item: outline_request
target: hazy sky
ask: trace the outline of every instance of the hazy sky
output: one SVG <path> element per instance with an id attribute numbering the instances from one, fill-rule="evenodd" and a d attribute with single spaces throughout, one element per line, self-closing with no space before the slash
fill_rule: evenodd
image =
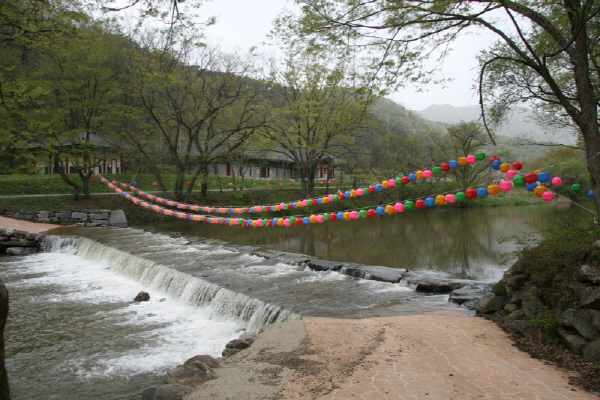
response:
<path id="1" fill-rule="evenodd" d="M 217 24 L 207 29 L 206 33 L 210 42 L 219 44 L 226 48 L 245 50 L 252 46 L 259 46 L 261 42 L 268 41 L 267 34 L 271 29 L 273 20 L 285 7 L 289 8 L 293 7 L 292 2 L 284 0 L 215 0 L 203 4 L 199 13 L 204 16 L 216 16 L 218 20 Z M 446 84 L 446 88 L 436 85 L 430 85 L 424 88 L 425 92 L 419 92 L 416 87 L 409 87 L 388 97 L 409 109 L 420 110 L 434 104 L 461 106 L 478 105 L 478 100 L 472 88 L 476 74 L 477 63 L 475 57 L 478 51 L 489 43 L 489 39 L 479 36 L 467 36 L 459 40 L 451 46 L 454 50 L 450 56 L 445 60 L 442 71 L 443 76 L 455 80 Z"/>

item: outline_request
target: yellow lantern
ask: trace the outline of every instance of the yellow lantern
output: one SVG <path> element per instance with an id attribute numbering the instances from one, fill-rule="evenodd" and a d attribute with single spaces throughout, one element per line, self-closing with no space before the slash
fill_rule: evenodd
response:
<path id="1" fill-rule="evenodd" d="M 488 194 L 492 195 L 496 195 L 500 193 L 500 186 L 495 184 L 494 184 L 487 186 L 487 190 Z"/>
<path id="2" fill-rule="evenodd" d="M 548 190 L 547 188 L 541 185 L 539 185 L 534 189 L 533 194 L 536 196 L 542 197 L 544 193 Z"/>
<path id="3" fill-rule="evenodd" d="M 459 165 L 463 166 L 468 164 L 467 158 L 464 156 L 462 157 L 461 157 L 457 160 Z"/>
<path id="4" fill-rule="evenodd" d="M 437 195 L 435 199 L 435 203 L 438 205 L 445 205 L 446 203 L 446 198 L 445 196 L 440 194 L 441 195 Z"/>

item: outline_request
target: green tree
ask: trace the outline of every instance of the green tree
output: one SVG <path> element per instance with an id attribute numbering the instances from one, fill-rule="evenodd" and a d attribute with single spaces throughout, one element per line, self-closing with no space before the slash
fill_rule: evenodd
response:
<path id="1" fill-rule="evenodd" d="M 359 82 L 347 63 L 330 58 L 325 60 L 323 56 L 306 52 L 292 54 L 286 59 L 284 71 L 277 72 L 274 78 L 275 84 L 273 89 L 277 96 L 275 102 L 282 104 L 274 110 L 274 119 L 264 131 L 264 135 L 279 144 L 278 151 L 293 160 L 299 170 L 303 195 L 308 198 L 313 196 L 315 174 L 318 166 L 345 154 L 354 142 L 353 134 L 360 130 L 365 124 L 366 111 L 374 99 L 367 86 Z"/>
<path id="2" fill-rule="evenodd" d="M 208 166 L 216 162 L 226 154 L 235 150 L 260 128 L 265 125 L 268 108 L 262 97 L 264 87 L 250 77 L 254 72 L 253 63 L 237 55 L 226 54 L 215 48 L 194 46 L 192 42 L 184 42 L 177 51 L 168 36 L 161 42 L 150 43 L 139 59 L 134 60 L 136 71 L 136 94 L 147 122 L 134 121 L 131 125 L 144 128 L 124 132 L 120 137 L 123 148 L 145 165 L 155 175 L 165 191 L 164 183 L 160 178 L 164 165 L 157 163 L 156 154 L 162 154 L 164 160 L 177 175 L 174 187 L 176 200 L 188 201 L 198 178 L 208 173 Z"/>
<path id="3" fill-rule="evenodd" d="M 407 80 L 431 80 L 432 74 L 422 68 L 422 62 L 437 49 L 443 57 L 448 48 L 447 44 L 464 31 L 472 27 L 482 28 L 497 35 L 498 41 L 480 58 L 479 91 L 485 121 L 499 121 L 516 101 L 537 104 L 540 110 L 557 114 L 557 109 L 582 135 L 587 157 L 587 166 L 595 196 L 596 207 L 600 212 L 600 165 L 596 157 L 600 152 L 600 138 L 598 111 L 600 72 L 598 51 L 600 7 L 598 2 L 577 0 L 558 3 L 550 1 L 463 0 L 433 1 L 426 0 L 357 2 L 353 0 L 297 0 L 305 6 L 296 32 L 306 41 L 317 47 L 324 43 L 347 47 L 349 42 L 357 51 L 367 48 L 378 55 L 372 65 L 388 75 L 390 83 L 402 84 Z"/>

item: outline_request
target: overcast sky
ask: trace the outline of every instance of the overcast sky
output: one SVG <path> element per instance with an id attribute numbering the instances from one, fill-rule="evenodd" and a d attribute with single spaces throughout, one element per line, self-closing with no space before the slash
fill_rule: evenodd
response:
<path id="1" fill-rule="evenodd" d="M 285 0 L 215 0 L 203 4 L 199 13 L 204 16 L 216 16 L 218 20 L 217 24 L 207 29 L 206 34 L 210 43 L 220 44 L 224 48 L 246 50 L 252 46 L 268 49 L 267 47 L 260 47 L 261 42 L 269 41 L 266 36 L 271 29 L 273 20 L 285 7 L 289 8 L 293 7 L 293 3 Z M 436 85 L 429 85 L 421 92 L 415 87 L 410 87 L 387 96 L 408 109 L 421 110 L 435 104 L 439 105 L 448 104 L 455 106 L 463 106 L 478 105 L 478 100 L 472 88 L 476 74 L 477 63 L 475 57 L 479 50 L 489 43 L 489 38 L 473 35 L 460 39 L 452 45 L 453 51 L 449 58 L 445 60 L 442 71 L 444 77 L 454 79 L 446 84 L 446 88 Z"/>

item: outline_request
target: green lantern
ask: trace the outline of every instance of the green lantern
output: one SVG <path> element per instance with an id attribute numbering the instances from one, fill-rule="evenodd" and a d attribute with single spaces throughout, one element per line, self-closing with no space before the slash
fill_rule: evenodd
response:
<path id="1" fill-rule="evenodd" d="M 525 184 L 525 180 L 524 176 L 520 175 L 518 175 L 513 178 L 513 184 L 516 186 L 524 186 Z"/>
<path id="2" fill-rule="evenodd" d="M 367 211 L 363 209 L 364 210 L 360 210 L 359 213 L 359 217 L 361 218 L 365 218 L 367 214 Z"/>
<path id="3" fill-rule="evenodd" d="M 571 190 L 575 192 L 579 192 L 581 189 L 581 185 L 577 183 L 576 183 L 571 186 Z"/>
<path id="4" fill-rule="evenodd" d="M 480 161 L 484 159 L 485 159 L 486 155 L 484 152 L 477 152 L 475 155 L 477 160 Z"/>
<path id="5" fill-rule="evenodd" d="M 455 195 L 455 200 L 459 202 L 463 202 L 466 201 L 466 197 L 465 193 L 461 191 L 462 192 L 457 192 Z"/>
<path id="6" fill-rule="evenodd" d="M 414 202 L 410 201 L 405 201 L 404 204 L 405 209 L 408 210 L 414 209 L 415 205 L 414 206 Z"/>
<path id="7" fill-rule="evenodd" d="M 442 171 L 441 167 L 437 167 L 437 166 L 432 168 L 432 172 L 435 174 L 440 174 Z"/>
<path id="8" fill-rule="evenodd" d="M 328 213 L 324 213 L 323 216 L 323 220 L 326 221 L 330 221 L 330 218 Z"/>

